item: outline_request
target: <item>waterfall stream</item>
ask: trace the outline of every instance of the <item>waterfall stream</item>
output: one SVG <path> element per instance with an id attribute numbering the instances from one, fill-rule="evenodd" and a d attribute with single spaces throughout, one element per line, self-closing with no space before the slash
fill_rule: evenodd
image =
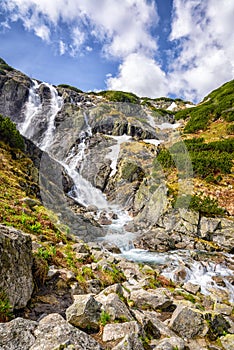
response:
<path id="1" fill-rule="evenodd" d="M 70 197 L 80 204 L 86 207 L 92 205 L 98 208 L 97 220 L 102 210 L 113 212 L 117 215 L 110 225 L 105 226 L 106 232 L 105 240 L 118 246 L 121 250 L 124 257 L 130 260 L 152 264 L 167 265 L 163 273 L 167 277 L 175 280 L 176 270 L 179 266 L 187 264 L 185 268 L 186 274 L 185 281 L 190 281 L 193 283 L 201 285 L 201 292 L 205 294 L 209 293 L 210 288 L 222 289 L 223 287 L 216 284 L 212 278 L 214 276 L 223 276 L 228 289 L 230 299 L 234 299 L 234 293 L 233 286 L 224 278 L 232 275 L 232 271 L 219 264 L 215 264 L 211 263 L 206 266 L 202 263 L 193 260 L 188 252 L 182 253 L 179 251 L 167 253 L 154 253 L 134 248 L 132 242 L 136 234 L 124 231 L 124 225 L 132 220 L 128 214 L 124 209 L 112 204 L 108 203 L 104 194 L 82 176 L 79 171 L 85 158 L 89 140 L 92 136 L 92 131 L 88 119 L 88 113 L 84 111 L 84 127 L 79 133 L 79 140 L 81 141 L 70 149 L 66 157 L 62 160 L 57 160 L 66 170 L 69 176 L 73 181 L 74 185 L 69 193 Z M 38 83 L 35 79 L 29 92 L 29 97 L 24 110 L 25 120 L 18 127 L 21 133 L 32 140 L 43 150 L 46 150 L 50 155 L 50 147 L 52 143 L 55 130 L 55 120 L 56 116 L 63 106 L 63 99 L 58 94 L 56 88 L 46 83 Z M 40 97 L 39 90 L 42 84 L 49 88 L 51 97 L 48 112 L 46 116 L 47 128 L 40 141 L 34 138 L 35 119 L 43 115 L 43 104 Z M 117 142 L 116 146 L 112 146 L 107 158 L 111 159 L 111 176 L 115 174 L 121 143 L 129 140 L 129 136 L 124 135 L 115 137 Z M 161 129 L 167 127 L 176 128 L 179 124 L 169 125 L 165 123 L 161 125 Z M 155 140 L 145 140 L 145 141 L 156 145 L 163 141 Z"/>
<path id="2" fill-rule="evenodd" d="M 51 85 L 47 83 L 43 84 L 48 87 L 50 90 L 51 95 L 50 104 L 50 108 L 49 115 L 45 116 L 47 117 L 47 121 L 48 123 L 46 132 L 42 141 L 40 144 L 40 148 L 43 150 L 49 150 L 49 146 L 50 146 L 53 140 L 53 136 L 55 128 L 55 119 L 57 115 L 57 113 L 61 110 L 63 103 L 63 99 L 58 94 L 57 90 Z"/>
<path id="3" fill-rule="evenodd" d="M 18 127 L 20 133 L 26 137 L 30 138 L 33 136 L 32 131 L 33 120 L 37 114 L 41 114 L 42 110 L 42 105 L 40 96 L 38 93 L 38 89 L 40 88 L 41 84 L 40 84 L 35 80 L 31 81 L 33 82 L 32 86 L 29 90 L 29 95 L 28 100 L 25 106 L 24 113 L 25 118 L 23 123 L 21 123 Z"/>

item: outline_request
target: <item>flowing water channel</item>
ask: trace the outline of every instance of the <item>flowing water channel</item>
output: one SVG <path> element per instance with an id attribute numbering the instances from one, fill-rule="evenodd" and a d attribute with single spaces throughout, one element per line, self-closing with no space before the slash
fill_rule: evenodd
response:
<path id="1" fill-rule="evenodd" d="M 63 160 L 57 160 L 66 170 L 74 184 L 69 194 L 76 202 L 86 207 L 91 206 L 95 206 L 98 210 L 96 220 L 103 210 L 116 213 L 115 217 L 110 225 L 105 226 L 106 232 L 105 241 L 115 244 L 119 247 L 124 257 L 130 260 L 142 262 L 150 264 L 157 264 L 163 266 L 163 273 L 165 277 L 176 280 L 177 272 L 179 268 L 183 267 L 185 272 L 184 281 L 201 285 L 201 293 L 208 294 L 213 287 L 218 290 L 222 290 L 226 287 L 229 292 L 229 298 L 234 301 L 234 287 L 229 283 L 227 278 L 233 273 L 225 264 L 203 261 L 196 261 L 193 256 L 193 252 L 189 251 L 175 251 L 164 253 L 149 252 L 145 250 L 135 249 L 132 242 L 136 238 L 136 234 L 124 231 L 124 225 L 132 220 L 125 209 L 107 202 L 105 195 L 100 190 L 96 188 L 80 174 L 79 170 L 85 157 L 87 145 L 87 141 L 92 137 L 92 131 L 88 119 L 88 112 L 84 110 L 84 128 L 80 131 L 79 136 L 80 142 L 70 149 L 66 156 Z M 34 80 L 32 86 L 29 92 L 29 97 L 24 109 L 24 122 L 18 125 L 20 132 L 38 145 L 43 151 L 47 151 L 50 155 L 50 147 L 53 142 L 53 138 L 55 130 L 55 120 L 56 116 L 63 106 L 63 99 L 58 93 L 55 87 L 46 83 L 39 83 Z M 117 140 L 116 145 L 111 147 L 107 156 L 111 161 L 111 176 L 115 175 L 121 144 L 124 142 L 131 142 L 131 137 L 126 135 L 118 136 L 108 136 Z M 35 129 L 40 117 L 46 124 L 46 129 L 39 141 L 35 136 Z M 40 88 L 44 85 L 50 92 L 50 99 L 45 109 L 39 92 Z M 225 283 L 225 287 L 217 284 L 212 277 L 220 275 Z M 144 141 L 158 146 L 158 144 L 162 141 L 151 139 Z M 162 129 L 166 127 L 174 129 L 177 125 L 167 125 L 164 124 L 156 126 Z M 226 258 L 233 262 L 232 256 L 226 254 Z M 154 123 L 148 116 L 150 124 Z M 104 238 L 97 237 L 97 241 Z"/>

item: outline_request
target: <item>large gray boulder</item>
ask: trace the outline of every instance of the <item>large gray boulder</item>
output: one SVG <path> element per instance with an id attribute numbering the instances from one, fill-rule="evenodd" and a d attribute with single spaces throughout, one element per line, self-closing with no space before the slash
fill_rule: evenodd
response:
<path id="1" fill-rule="evenodd" d="M 130 334 L 135 334 L 138 336 L 142 335 L 142 329 L 139 324 L 135 321 L 131 321 L 129 322 L 112 324 L 108 324 L 104 327 L 103 332 L 103 341 L 105 342 L 119 340 L 125 337 Z"/>
<path id="2" fill-rule="evenodd" d="M 11 227 L 0 225 L 0 269 L 1 273 L 0 286 L 0 290 L 4 291 L 11 305 L 15 309 L 19 309 L 25 307 L 30 299 L 34 288 L 32 270 L 33 259 L 32 252 L 32 244 L 30 236 L 22 232 Z"/>
<path id="3" fill-rule="evenodd" d="M 0 324 L 0 350 L 57 350 L 61 349 L 84 350 L 102 350 L 103 348 L 91 337 L 82 331 L 74 327 L 65 321 L 61 315 L 57 314 L 51 314 L 41 319 L 40 323 L 22 318 L 17 318 L 7 323 Z"/>
<path id="4" fill-rule="evenodd" d="M 109 314 L 112 321 L 116 320 L 123 321 L 132 321 L 133 319 L 132 315 L 131 315 L 130 311 L 123 301 L 122 301 L 116 293 L 112 293 L 106 296 L 104 294 L 98 295 L 97 295 L 95 299 L 100 302 L 103 306 L 102 305 L 103 310 Z"/>
<path id="5" fill-rule="evenodd" d="M 233 220 L 229 220 L 224 218 L 221 218 L 219 228 L 213 233 L 212 237 L 212 241 L 218 245 L 222 250 L 229 252 L 233 252 L 234 242 L 234 224 Z"/>
<path id="6" fill-rule="evenodd" d="M 134 334 L 128 334 L 130 335 L 126 335 L 124 339 L 116 346 L 112 349 L 115 350 L 144 350 L 143 344 L 142 343 L 138 336 Z"/>
<path id="7" fill-rule="evenodd" d="M 167 289 L 163 288 L 159 288 L 155 290 L 151 289 L 147 290 L 142 289 L 133 291 L 131 293 L 131 299 L 137 307 L 141 308 L 142 309 L 165 309 L 169 307 L 172 303 L 172 300 Z"/>
<path id="8" fill-rule="evenodd" d="M 41 350 L 64 349 L 70 349 L 77 350 L 101 350 L 102 348 L 93 338 L 82 331 L 74 327 L 65 321 L 61 315 L 57 314 L 50 314 L 44 318 L 40 321 L 38 326 L 34 333 L 36 337 L 36 340 L 32 347 L 30 347 L 30 350 Z"/>
<path id="9" fill-rule="evenodd" d="M 28 350 L 34 343 L 36 338 L 34 334 L 34 331 L 38 324 L 34 321 L 28 320 L 21 318 L 17 318 L 7 323 L 0 323 L 0 350 Z"/>
<path id="10" fill-rule="evenodd" d="M 156 347 L 153 348 L 153 350 L 176 350 L 174 349 L 180 350 L 184 350 L 185 348 L 185 344 L 184 340 L 178 337 L 172 337 L 168 338 L 160 340 Z"/>
<path id="11" fill-rule="evenodd" d="M 203 314 L 197 310 L 181 305 L 180 304 L 174 312 L 170 321 L 170 326 L 172 329 L 174 331 L 182 337 L 188 339 L 192 339 L 197 336 L 205 336 L 208 331 L 208 328 L 205 322 Z"/>
<path id="12" fill-rule="evenodd" d="M 97 301 L 94 298 L 91 294 L 86 294 L 84 295 L 78 295 L 74 296 L 75 300 L 73 304 L 66 310 L 66 318 L 69 323 L 76 327 L 83 329 L 87 329 L 99 330 L 99 323 L 101 312 L 101 304 Z"/>

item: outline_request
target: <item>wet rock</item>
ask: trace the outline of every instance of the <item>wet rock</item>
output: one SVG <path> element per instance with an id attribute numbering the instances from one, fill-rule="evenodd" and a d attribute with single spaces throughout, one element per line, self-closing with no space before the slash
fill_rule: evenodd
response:
<path id="1" fill-rule="evenodd" d="M 184 340 L 178 337 L 171 337 L 169 338 L 160 340 L 156 347 L 153 348 L 153 350 L 173 350 L 175 349 L 180 350 L 184 350 L 185 348 L 185 344 Z"/>
<path id="2" fill-rule="evenodd" d="M 100 225 L 110 225 L 112 224 L 112 220 L 108 217 L 110 216 L 107 216 L 107 213 L 105 211 L 101 213 L 98 221 Z"/>
<path id="3" fill-rule="evenodd" d="M 129 322 L 112 324 L 108 324 L 104 327 L 103 332 L 103 341 L 106 342 L 116 340 L 123 338 L 127 335 L 131 334 L 135 334 L 138 338 L 141 335 L 142 331 L 140 327 L 136 321 L 131 321 Z"/>
<path id="4" fill-rule="evenodd" d="M 70 349 L 79 350 L 101 350 L 102 348 L 94 339 L 85 333 L 66 322 L 61 315 L 57 314 L 50 314 L 42 319 L 34 333 L 36 337 L 36 341 L 29 350 L 40 350 L 63 349 L 69 349 L 70 345 Z"/>
<path id="5" fill-rule="evenodd" d="M 155 309 L 153 310 L 162 309 L 166 309 L 172 304 L 172 300 L 167 289 L 161 288 L 159 288 L 155 290 L 147 290 L 147 291 L 142 289 L 134 291 L 131 292 L 131 299 L 137 307 L 144 309 Z"/>
<path id="6" fill-rule="evenodd" d="M 0 350 L 18 350 L 20 349 L 25 350 L 29 350 L 34 343 L 36 338 L 34 332 L 38 324 L 37 322 L 21 318 L 17 318 L 7 323 L 0 323 Z"/>
<path id="7" fill-rule="evenodd" d="M 94 205 L 90 205 L 86 207 L 86 211 L 89 212 L 97 212 L 98 211 L 98 207 Z"/>
<path id="8" fill-rule="evenodd" d="M 122 341 L 116 346 L 112 349 L 115 350 L 144 350 L 144 349 L 143 345 L 141 341 L 138 337 L 137 335 L 133 334 L 128 334 L 130 335 L 126 335 Z"/>
<path id="9" fill-rule="evenodd" d="M 106 313 L 107 312 L 110 316 L 112 321 L 116 320 L 117 321 L 132 321 L 133 319 L 129 309 L 116 293 L 111 293 L 106 296 L 102 293 L 101 295 L 98 295 L 94 298 L 103 305 L 102 307 Z"/>
<path id="10" fill-rule="evenodd" d="M 121 252 L 120 248 L 116 245 L 115 244 L 110 242 L 105 242 L 104 240 L 103 244 L 104 248 L 108 250 L 110 252 L 116 254 L 120 254 Z"/>
<path id="11" fill-rule="evenodd" d="M 93 296 L 89 294 L 85 295 L 80 295 L 74 296 L 75 300 L 73 304 L 66 310 L 66 318 L 69 323 L 73 325 L 82 329 L 87 329 L 99 330 L 99 323 L 101 311 L 101 304 L 95 300 Z"/>
<path id="12" fill-rule="evenodd" d="M 173 314 L 169 325 L 173 331 L 174 331 L 184 338 L 189 338 L 187 339 L 193 338 L 197 336 L 203 336 L 207 333 L 208 329 L 208 328 L 205 323 L 203 314 L 200 312 L 194 309 L 185 306 L 179 305 Z"/>
<path id="13" fill-rule="evenodd" d="M 6 294 L 12 307 L 18 309 L 25 307 L 27 303 L 30 299 L 34 288 L 32 270 L 33 261 L 32 250 L 32 244 L 30 236 L 25 234 L 22 232 L 11 227 L 0 225 L 0 270 L 1 272 L 0 287 Z"/>

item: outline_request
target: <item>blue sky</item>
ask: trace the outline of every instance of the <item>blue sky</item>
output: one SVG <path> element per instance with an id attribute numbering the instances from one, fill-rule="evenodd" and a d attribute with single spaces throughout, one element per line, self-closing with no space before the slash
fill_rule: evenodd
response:
<path id="1" fill-rule="evenodd" d="M 233 28 L 234 0 L 163 0 L 6 0 L 1 0 L 0 17 L 0 56 L 14 67 L 24 72 L 31 77 L 54 84 L 66 83 L 78 87 L 85 91 L 111 89 L 130 91 L 142 96 L 156 97 L 165 96 L 178 97 L 197 102 L 201 100 L 205 95 L 225 82 L 234 78 L 234 33 Z"/>

